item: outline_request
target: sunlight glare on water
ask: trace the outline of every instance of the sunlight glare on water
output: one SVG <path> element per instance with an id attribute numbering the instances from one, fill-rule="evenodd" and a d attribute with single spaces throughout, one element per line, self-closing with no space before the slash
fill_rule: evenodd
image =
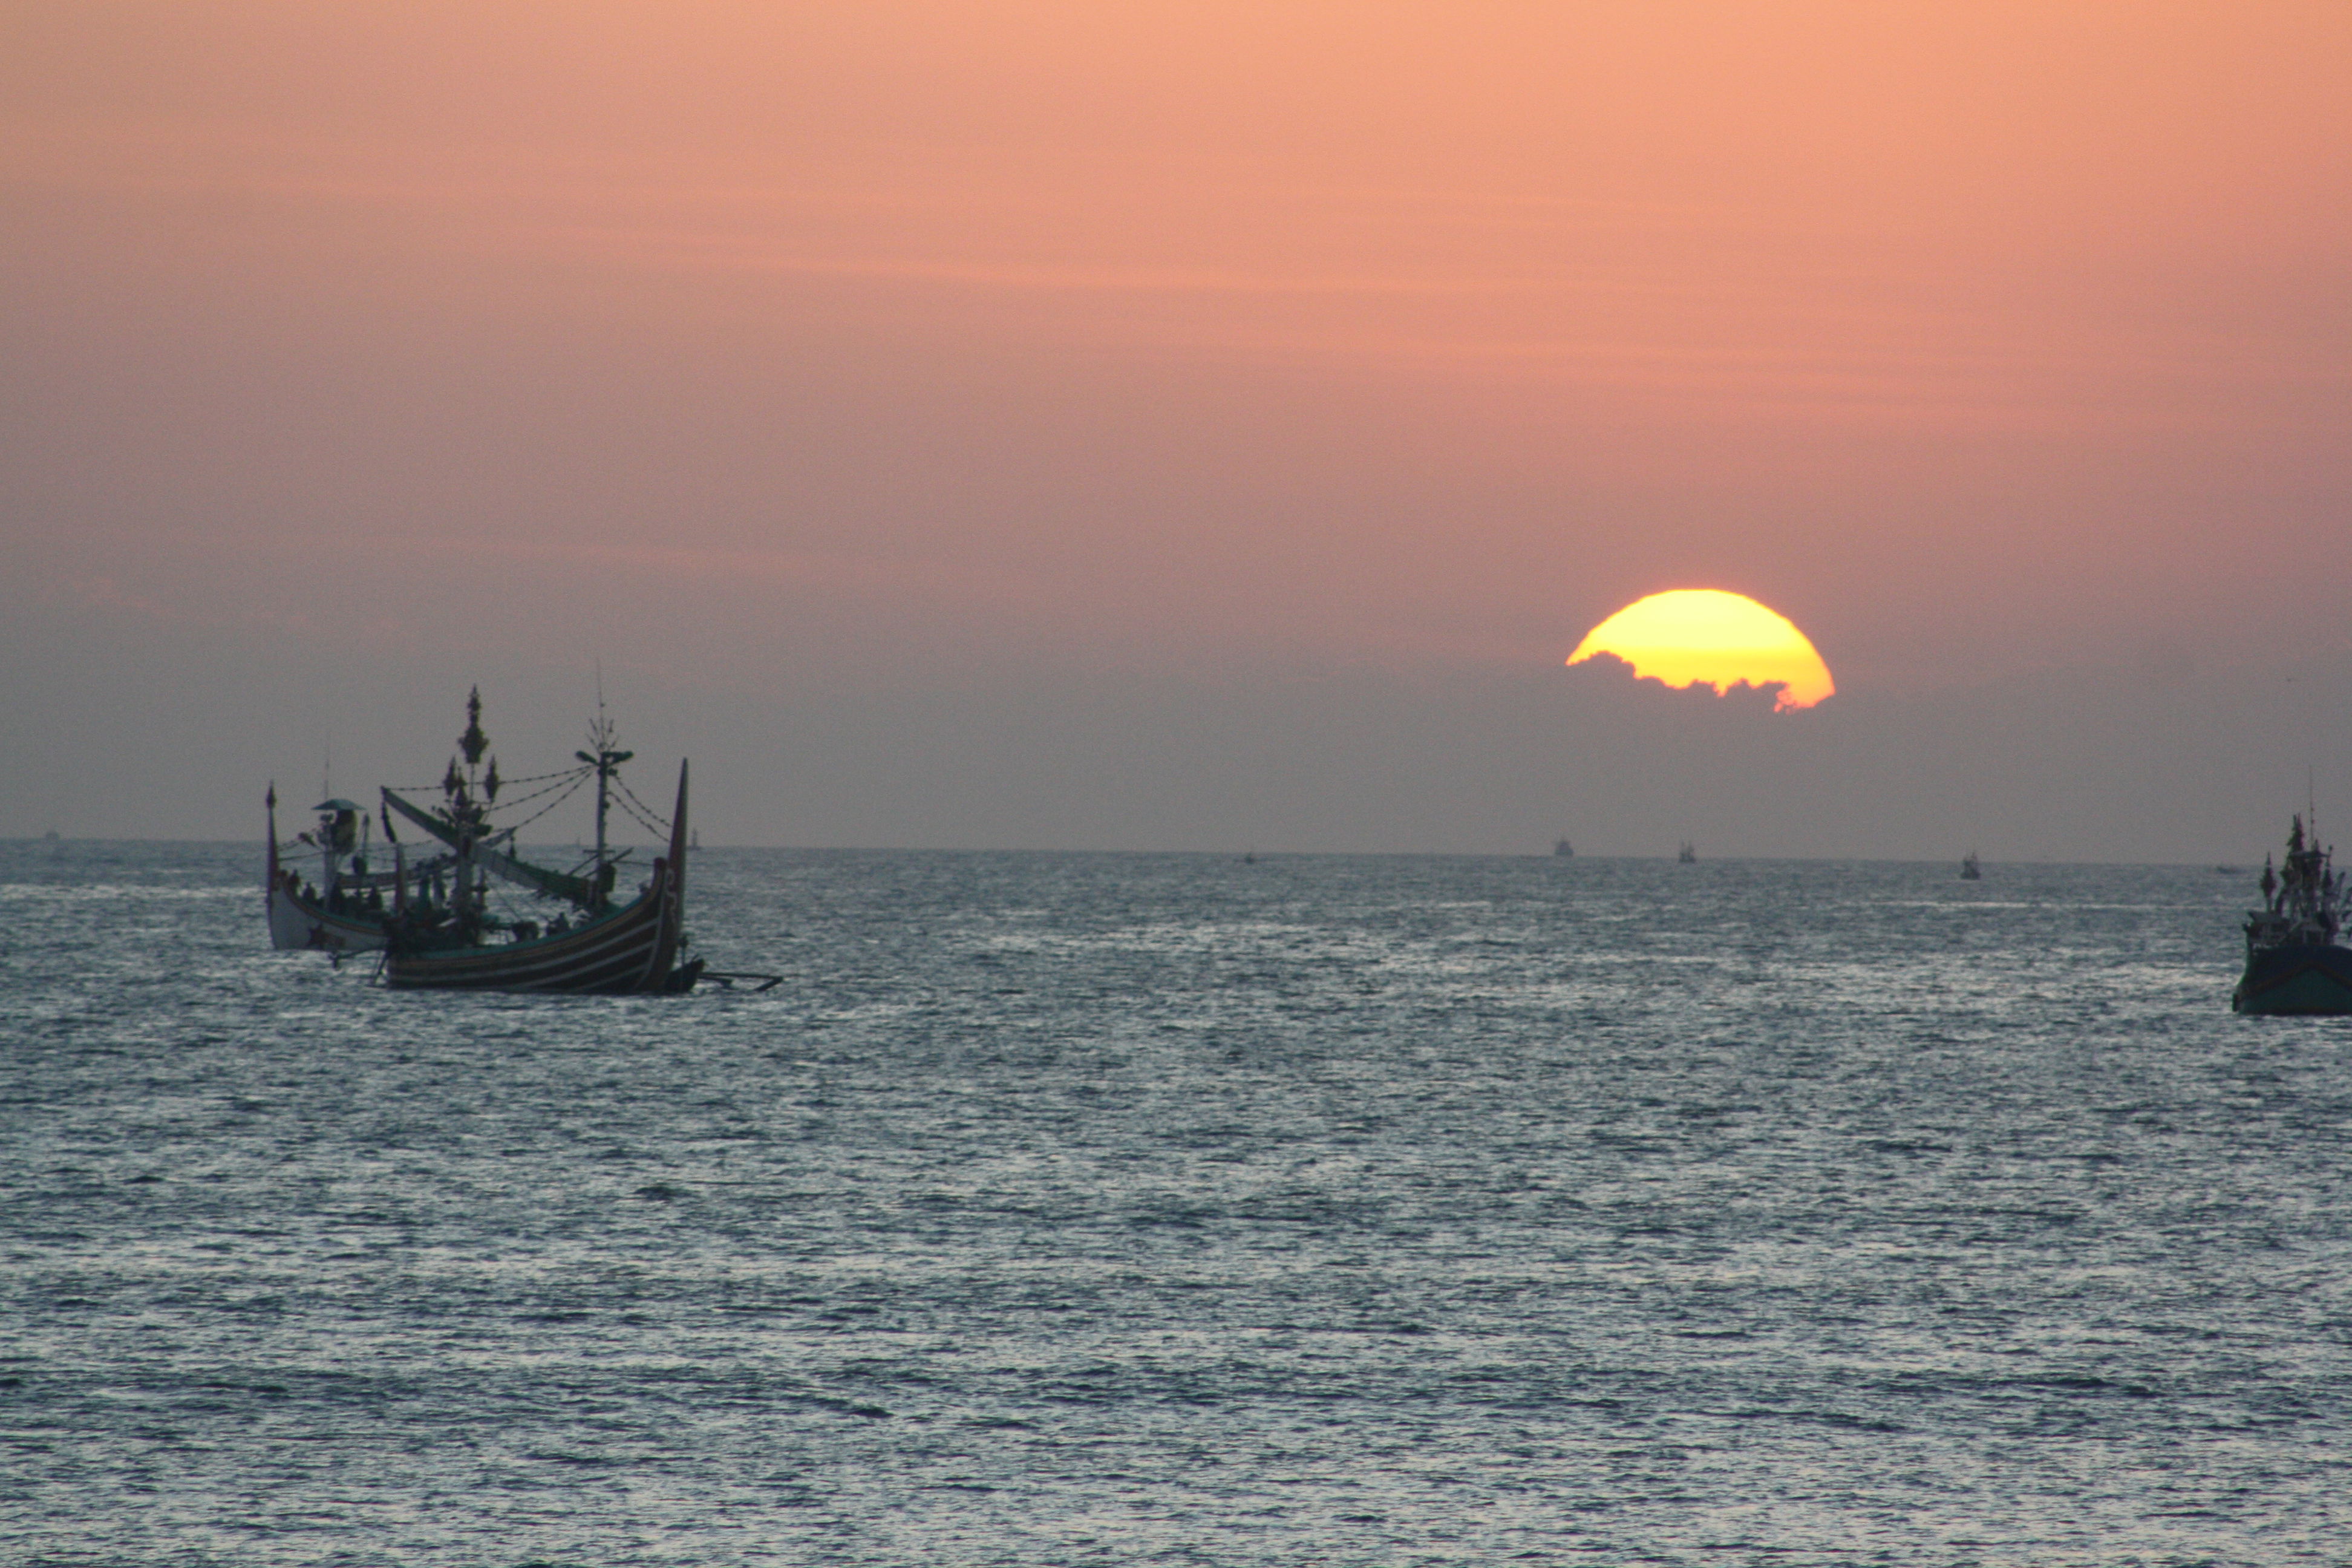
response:
<path id="1" fill-rule="evenodd" d="M 2182 868 L 1949 867 L 1807 863 L 704 851 L 690 920 L 719 967 L 783 971 L 769 994 L 559 1000 L 383 993 L 362 964 L 266 951 L 255 850 L 219 846 L 0 844 L 0 1037 L 5 1037 L 0 1559 L 52 1563 L 2331 1563 L 2344 1560 L 2352 1326 L 2352 1023 L 2236 1019 L 2226 1009 L 2247 879 Z"/>

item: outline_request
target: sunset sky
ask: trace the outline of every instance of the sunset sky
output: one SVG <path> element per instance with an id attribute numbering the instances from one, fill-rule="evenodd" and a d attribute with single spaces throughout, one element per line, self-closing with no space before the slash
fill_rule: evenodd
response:
<path id="1" fill-rule="evenodd" d="M 1560 833 L 1594 852 L 1952 857 L 2257 861 L 2306 789 L 2352 826 L 2352 629 L 2340 561 L 2352 514 L 2352 5 L 2282 4 L 77 4 L 0 11 L 0 836 L 257 837 L 263 783 L 355 794 L 437 777 L 475 682 L 509 773 L 555 767 L 581 740 L 599 666 L 625 740 L 646 758 L 692 754 L 706 840 L 793 845 L 1540 852 Z M 1793 620 L 1834 670 L 1838 695 L 1811 710 L 1663 690 L 1564 657 L 1598 621 L 1645 594 L 1694 586 L 1748 594 Z"/>

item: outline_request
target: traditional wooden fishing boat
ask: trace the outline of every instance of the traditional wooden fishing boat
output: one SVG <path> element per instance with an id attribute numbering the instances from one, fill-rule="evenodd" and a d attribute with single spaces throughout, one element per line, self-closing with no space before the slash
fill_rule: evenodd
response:
<path id="1" fill-rule="evenodd" d="M 512 922 L 501 941 L 459 913 L 453 935 L 438 926 L 394 926 L 383 975 L 390 987 L 617 994 L 683 992 L 691 988 L 704 967 L 701 959 L 681 961 L 685 943 L 687 765 L 681 763 L 672 837 L 667 856 L 655 858 L 650 877 L 633 900 L 615 907 L 609 898 L 583 911 L 580 923 L 544 931 L 534 922 Z M 508 875 L 507 857 L 478 845 L 475 855 L 458 854 L 461 868 L 470 862 Z"/>
<path id="2" fill-rule="evenodd" d="M 481 726 L 479 691 L 468 694 L 468 725 L 440 784 L 442 801 L 425 806 L 387 787 L 379 815 L 391 868 L 371 864 L 371 814 L 352 801 L 331 797 L 320 803 L 319 826 L 282 847 L 277 838 L 275 785 L 265 798 L 269 837 L 265 897 L 273 946 L 348 952 L 382 951 L 381 979 L 390 987 L 610 994 L 684 992 L 705 973 L 702 960 L 687 958 L 684 905 L 688 852 L 688 765 L 681 761 L 674 813 L 667 823 L 629 791 L 618 770 L 635 753 L 616 749 L 613 728 L 601 712 L 575 767 L 528 779 L 503 782 Z M 596 784 L 595 846 L 585 863 L 565 871 L 532 863 L 518 854 L 517 834 L 592 780 Z M 616 902 L 614 889 L 630 851 L 612 852 L 606 828 L 616 795 L 642 824 L 668 840 L 633 899 Z M 507 808 L 536 807 L 509 826 L 491 823 L 503 784 L 538 785 L 517 799 L 509 789 Z M 426 834 L 431 853 L 413 860 L 394 825 L 396 819 Z M 316 883 L 309 882 L 295 863 L 310 849 L 320 856 Z M 775 982 L 772 975 L 730 974 L 713 979 Z M 551 919 L 530 900 L 560 906 Z"/>
<path id="3" fill-rule="evenodd" d="M 370 870 L 367 815 L 354 802 L 331 796 L 319 804 L 319 826 L 281 847 L 275 821 L 276 793 L 273 783 L 265 798 L 268 846 L 265 879 L 266 912 L 273 948 L 344 952 L 382 949 L 386 942 L 386 893 L 396 887 L 393 873 Z M 320 858 L 317 882 L 308 882 L 285 850 L 299 854 L 314 849 Z"/>
<path id="4" fill-rule="evenodd" d="M 600 716 L 591 734 L 595 752 L 576 753 L 583 766 L 559 774 L 528 800 L 561 791 L 532 820 L 592 776 L 597 784 L 596 843 L 588 866 L 570 873 L 531 864 L 515 854 L 518 825 L 495 829 L 488 819 L 501 786 L 495 757 L 481 768 L 489 742 L 480 728 L 478 692 L 468 697 L 468 728 L 458 740 L 464 765 L 453 757 L 442 782 L 443 801 L 437 808 L 419 806 L 391 789 L 382 791 L 387 837 L 394 816 L 426 832 L 446 849 L 446 878 L 425 884 L 433 890 L 411 900 L 408 877 L 401 877 L 397 905 L 387 920 L 383 982 L 389 987 L 593 994 L 681 993 L 690 989 L 705 969 L 701 960 L 685 958 L 684 905 L 689 843 L 688 763 L 680 764 L 674 811 L 667 825 L 658 823 L 618 779 L 618 767 L 634 753 L 614 749 L 613 727 Z M 616 788 L 647 826 L 667 829 L 668 844 L 633 900 L 616 904 L 613 895 L 620 861 L 608 849 L 607 817 Z M 551 921 L 497 914 L 490 905 L 492 880 L 567 906 Z"/>
<path id="5" fill-rule="evenodd" d="M 2275 869 L 2266 858 L 2260 883 L 2264 907 L 2250 913 L 2245 924 L 2246 968 L 2232 995 L 2232 1010 L 2247 1014 L 2352 1015 L 2352 950 L 2339 942 L 2346 896 L 2345 879 L 2331 870 L 2332 851 L 2319 846 L 2315 830 L 2307 837 L 2301 816 L 2294 817 L 2283 866 Z"/>

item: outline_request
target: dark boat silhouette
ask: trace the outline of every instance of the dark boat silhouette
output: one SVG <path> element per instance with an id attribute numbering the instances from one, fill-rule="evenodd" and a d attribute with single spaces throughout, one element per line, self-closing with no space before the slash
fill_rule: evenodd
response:
<path id="1" fill-rule="evenodd" d="M 2304 819 L 2294 817 L 2283 865 L 2275 870 L 2267 857 L 2260 883 L 2264 907 L 2250 913 L 2245 923 L 2246 966 L 2231 999 L 2233 1012 L 2260 1015 L 2352 1015 L 2352 950 L 2339 942 L 2345 897 L 2344 877 L 2332 871 L 2332 850 L 2319 846 L 2315 830 L 2306 837 Z"/>
<path id="2" fill-rule="evenodd" d="M 606 994 L 684 992 L 704 973 L 704 963 L 685 956 L 684 904 L 689 847 L 688 763 L 680 763 L 674 811 L 665 824 L 621 783 L 618 767 L 635 754 L 614 748 L 614 731 L 600 711 L 590 736 L 595 751 L 577 752 L 579 766 L 512 783 L 537 786 L 507 805 L 529 814 L 504 826 L 491 821 L 503 784 L 481 722 L 478 689 L 468 695 L 468 723 L 440 784 L 441 802 L 424 806 L 388 788 L 381 790 L 383 833 L 394 865 L 387 871 L 369 868 L 367 813 L 350 800 L 323 801 L 320 828 L 298 839 L 320 852 L 320 883 L 308 887 L 283 863 L 274 830 L 275 787 L 269 794 L 268 912 L 273 945 L 346 952 L 383 949 L 381 979 L 390 988 Z M 517 833 L 593 778 L 596 785 L 596 844 L 585 864 L 568 872 L 533 864 L 517 854 Z M 626 853 L 610 852 L 606 822 L 616 792 L 641 822 L 667 835 L 667 845 L 633 899 L 616 902 L 613 890 Z M 550 921 L 495 910 L 489 897 L 492 880 L 562 907 Z M 393 825 L 395 818 L 425 834 L 436 845 L 431 857 L 412 863 Z"/>

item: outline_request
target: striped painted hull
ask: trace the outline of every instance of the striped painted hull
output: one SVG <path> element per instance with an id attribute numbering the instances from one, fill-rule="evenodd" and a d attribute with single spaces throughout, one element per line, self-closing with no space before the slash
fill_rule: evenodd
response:
<path id="1" fill-rule="evenodd" d="M 684 891 L 668 861 L 657 858 L 649 888 L 638 900 L 604 920 L 574 931 L 530 941 L 473 948 L 405 950 L 396 943 L 388 952 L 383 974 L 384 984 L 395 989 L 447 989 L 604 994 L 677 992 L 690 988 L 700 964 L 678 965 Z"/>
<path id="2" fill-rule="evenodd" d="M 282 878 L 269 887 L 266 901 L 272 947 L 282 950 L 314 950 L 336 952 L 371 951 L 386 946 L 386 935 L 383 922 L 362 917 L 332 913 L 317 902 L 302 899 L 298 892 L 288 889 Z"/>
<path id="3" fill-rule="evenodd" d="M 2256 1015 L 2352 1015 L 2352 948 L 2331 944 L 2295 944 L 2267 949 L 2252 956 L 2232 996 L 2233 1012 Z"/>

